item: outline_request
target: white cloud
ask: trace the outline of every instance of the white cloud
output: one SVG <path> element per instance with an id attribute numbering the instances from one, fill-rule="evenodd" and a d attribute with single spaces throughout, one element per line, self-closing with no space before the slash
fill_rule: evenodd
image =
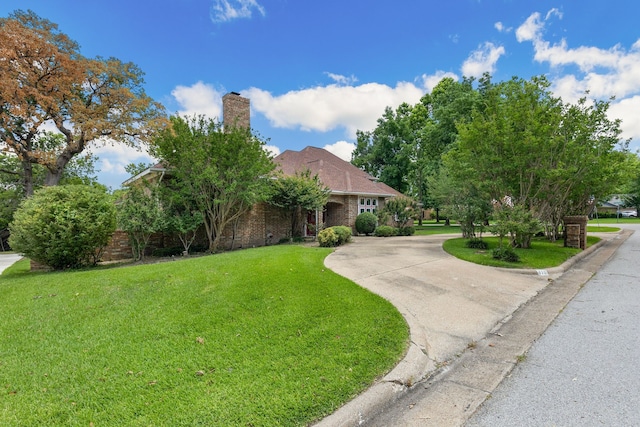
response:
<path id="1" fill-rule="evenodd" d="M 494 28 L 499 32 L 503 32 L 508 33 L 512 31 L 514 29 L 511 27 L 505 27 L 503 23 L 501 22 L 497 22 L 494 24 Z"/>
<path id="2" fill-rule="evenodd" d="M 280 148 L 274 145 L 266 145 L 263 147 L 266 152 L 275 157 L 276 156 L 280 154 L 281 152 Z"/>
<path id="3" fill-rule="evenodd" d="M 622 137 L 625 139 L 633 138 L 635 142 L 634 146 L 635 150 L 640 148 L 640 122 L 638 119 L 638 111 L 640 111 L 640 95 L 635 95 L 635 96 L 612 103 L 609 110 L 610 116 L 621 119 L 622 121 Z"/>
<path id="4" fill-rule="evenodd" d="M 386 107 L 395 108 L 403 102 L 414 104 L 424 95 L 424 90 L 411 83 L 398 82 L 395 87 L 377 83 L 369 83 L 356 86 L 340 86 L 335 84 L 288 92 L 282 95 L 276 96 L 265 90 L 253 87 L 243 92 L 243 96 L 250 97 L 254 111 L 264 114 L 273 127 L 292 129 L 296 128 L 306 131 L 326 132 L 339 128 L 344 128 L 349 138 L 354 138 L 357 130 L 370 130 L 375 128 L 377 119 L 383 114 Z"/>
<path id="5" fill-rule="evenodd" d="M 171 93 L 178 103 L 181 108 L 178 112 L 179 115 L 199 115 L 201 114 L 213 119 L 216 118 L 220 119 L 222 115 L 222 99 L 223 93 L 217 90 L 212 86 L 199 81 L 191 86 L 177 86 Z"/>
<path id="6" fill-rule="evenodd" d="M 338 141 L 333 144 L 329 144 L 324 146 L 323 148 L 333 154 L 337 156 L 343 160 L 350 162 L 351 160 L 352 152 L 356 149 L 356 144 L 345 141 Z"/>
<path id="7" fill-rule="evenodd" d="M 610 117 L 622 119 L 623 138 L 640 139 L 640 123 L 637 119 L 637 112 L 640 108 L 640 38 L 628 50 L 619 44 L 608 48 L 589 46 L 570 47 L 568 41 L 564 38 L 554 44 L 544 38 L 546 22 L 553 17 L 562 18 L 562 14 L 556 9 L 551 9 L 542 21 L 540 13 L 534 13 L 517 29 L 516 35 L 518 42 L 531 41 L 534 49 L 534 60 L 540 63 L 547 63 L 557 75 L 551 79 L 553 92 L 565 101 L 574 103 L 588 92 L 589 97 L 597 99 L 607 100 L 614 96 L 617 100 L 612 103 L 609 111 Z"/>
<path id="8" fill-rule="evenodd" d="M 349 76 L 349 77 L 337 74 L 326 72 L 324 73 L 338 84 L 345 85 L 351 85 L 358 81 L 358 79 L 354 76 Z"/>
<path id="9" fill-rule="evenodd" d="M 547 21 L 553 17 L 556 16 L 562 19 L 562 14 L 558 9 L 552 8 L 546 15 L 543 22 L 540 12 L 536 12 L 529 16 L 525 22 L 521 26 L 516 29 L 516 37 L 518 42 L 531 41 L 539 41 L 542 37 L 544 26 L 544 21 Z"/>
<path id="10" fill-rule="evenodd" d="M 454 73 L 450 72 L 441 71 L 437 71 L 434 75 L 426 75 L 421 76 L 422 82 L 423 80 L 423 85 L 427 92 L 431 92 L 436 85 L 443 79 L 449 77 L 457 81 L 459 80 L 459 76 Z"/>
<path id="11" fill-rule="evenodd" d="M 219 23 L 228 22 L 236 19 L 245 18 L 251 18 L 254 11 L 256 11 L 263 16 L 267 15 L 265 9 L 255 0 L 214 0 L 210 12 L 210 18 L 215 23 Z"/>
<path id="12" fill-rule="evenodd" d="M 490 42 L 486 42 L 479 46 L 477 50 L 473 51 L 470 55 L 464 62 L 461 68 L 463 75 L 469 77 L 480 77 L 483 73 L 488 72 L 492 74 L 495 72 L 496 64 L 500 57 L 505 54 L 505 50 L 503 46 L 497 46 Z"/>
<path id="13" fill-rule="evenodd" d="M 151 163 L 157 161 L 146 152 L 145 147 L 141 147 L 137 148 L 128 146 L 124 144 L 115 142 L 108 142 L 104 145 L 95 147 L 91 149 L 91 153 L 97 156 L 99 160 L 96 168 L 100 173 L 123 174 L 123 180 L 127 178 L 128 176 L 125 170 L 125 166 L 131 163 Z"/>

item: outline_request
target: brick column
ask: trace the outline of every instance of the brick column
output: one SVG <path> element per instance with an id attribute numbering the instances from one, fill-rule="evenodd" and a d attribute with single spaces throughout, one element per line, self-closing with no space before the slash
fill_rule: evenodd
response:
<path id="1" fill-rule="evenodd" d="M 587 230 L 588 216 L 567 216 L 563 218 L 565 231 L 564 242 L 564 246 L 567 247 L 586 249 L 587 243 Z"/>

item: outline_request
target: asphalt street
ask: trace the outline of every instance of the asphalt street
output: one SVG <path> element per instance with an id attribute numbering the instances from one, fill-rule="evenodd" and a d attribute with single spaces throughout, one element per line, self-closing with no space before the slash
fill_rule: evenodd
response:
<path id="1" fill-rule="evenodd" d="M 640 320 L 640 225 L 628 225 L 636 230 L 573 299 L 539 339 L 533 345 L 522 360 L 467 422 L 466 427 L 537 426 L 640 426 Z"/>

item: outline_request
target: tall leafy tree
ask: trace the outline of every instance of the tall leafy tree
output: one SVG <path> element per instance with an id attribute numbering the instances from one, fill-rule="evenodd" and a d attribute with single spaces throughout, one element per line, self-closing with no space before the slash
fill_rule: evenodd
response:
<path id="1" fill-rule="evenodd" d="M 92 145 L 120 142 L 135 146 L 141 141 L 148 141 L 154 130 L 166 122 L 164 108 L 147 96 L 143 89 L 143 73 L 135 64 L 122 62 L 114 58 L 85 58 L 80 54 L 79 45 L 57 29 L 57 25 L 29 11 L 17 10 L 7 18 L 0 19 L 0 113 L 0 143 L 17 155 L 22 165 L 24 190 L 27 195 L 33 194 L 33 164 L 39 164 L 45 168 L 44 185 L 58 184 L 69 161 Z M 54 140 L 55 145 L 44 147 L 35 143 L 45 123 L 53 124 L 64 138 Z"/>
<path id="2" fill-rule="evenodd" d="M 408 178 L 411 162 L 411 156 L 413 144 L 413 133 L 411 132 L 409 118 L 412 113 L 412 108 L 408 103 L 403 103 L 395 111 L 391 108 L 387 107 L 382 117 L 378 119 L 378 125 L 374 131 L 357 131 L 357 144 L 352 156 L 352 163 L 379 179 L 383 182 L 402 193 L 406 193 L 409 188 Z"/>
<path id="3" fill-rule="evenodd" d="M 401 104 L 395 111 L 388 107 L 372 132 L 357 131 L 357 145 L 353 154 L 352 163 L 399 191 L 411 196 L 426 206 L 435 206 L 436 200 L 432 196 L 427 184 L 429 178 L 437 175 L 441 162 L 441 156 L 457 138 L 457 123 L 470 121 L 472 111 L 479 96 L 473 87 L 473 79 L 468 79 L 458 82 L 451 78 L 445 78 L 429 93 L 424 95 L 416 105 Z"/>
<path id="4" fill-rule="evenodd" d="M 217 251 L 224 228 L 250 210 L 256 202 L 266 200 L 269 179 L 275 166 L 270 157 L 264 149 L 265 141 L 252 134 L 250 129 L 239 128 L 223 129 L 219 122 L 200 116 L 188 118 L 174 116 L 170 118 L 171 128 L 160 133 L 154 144 L 155 154 L 167 164 L 176 190 L 190 195 L 196 207 L 204 216 L 204 224 L 209 242 L 209 251 Z"/>
<path id="5" fill-rule="evenodd" d="M 480 82 L 481 101 L 476 108 L 471 122 L 458 124 L 459 133 L 455 149 L 445 155 L 446 165 L 458 182 L 475 181 L 487 199 L 500 203 L 505 199 L 514 206 L 520 206 L 546 225 L 548 236 L 555 239 L 558 226 L 564 216 L 570 214 L 586 214 L 593 200 L 610 193 L 619 183 L 619 167 L 624 157 L 620 137 L 620 123 L 607 117 L 608 102 L 580 100 L 577 104 L 566 104 L 550 93 L 548 81 L 543 77 L 535 77 L 528 81 L 518 78 L 494 84 L 486 75 Z"/>

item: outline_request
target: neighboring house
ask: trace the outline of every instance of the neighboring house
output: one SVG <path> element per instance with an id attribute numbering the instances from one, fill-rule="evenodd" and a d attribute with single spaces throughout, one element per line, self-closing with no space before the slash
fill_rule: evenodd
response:
<path id="1" fill-rule="evenodd" d="M 322 183 L 330 189 L 330 198 L 322 211 L 303 212 L 304 235 L 313 236 L 319 223 L 326 227 L 337 225 L 347 225 L 355 231 L 355 220 L 358 214 L 364 212 L 375 212 L 383 207 L 386 199 L 402 195 L 389 186 L 378 181 L 364 171 L 323 149 L 312 147 L 307 147 L 299 152 L 288 150 L 274 158 L 276 169 L 289 176 L 308 169 L 312 175 L 317 175 Z M 290 217 L 284 210 L 265 203 L 259 203 L 235 223 L 225 229 L 220 246 L 226 249 L 261 246 L 277 243 L 281 240 L 290 237 Z M 249 127 L 249 100 L 233 92 L 223 97 L 223 110 L 225 114 L 225 121 Z M 164 179 L 171 179 L 170 169 L 165 168 L 162 164 L 157 164 L 123 182 L 124 186 L 136 185 L 140 181 L 161 183 Z M 105 251 L 104 260 L 132 257 L 124 232 L 117 231 L 110 245 Z M 179 244 L 175 238 L 159 234 L 153 237 L 149 249 Z"/>
<path id="2" fill-rule="evenodd" d="M 378 181 L 370 175 L 348 162 L 323 149 L 309 146 L 300 151 L 287 150 L 273 159 L 285 175 L 293 175 L 297 172 L 302 172 L 308 169 L 312 175 L 318 175 L 320 181 L 330 189 L 330 197 L 322 212 L 307 212 L 306 225 L 305 234 L 313 235 L 318 221 L 326 227 L 337 225 L 345 225 L 351 227 L 355 232 L 355 220 L 358 214 L 365 212 L 375 212 L 383 207 L 386 199 L 391 197 L 400 196 L 400 193 L 387 185 Z"/>
<path id="3" fill-rule="evenodd" d="M 620 194 L 616 194 L 611 196 L 608 200 L 598 203 L 594 211 L 591 212 L 590 216 L 594 217 L 599 214 L 616 214 L 623 210 L 625 206 L 624 199 L 624 195 Z"/>

